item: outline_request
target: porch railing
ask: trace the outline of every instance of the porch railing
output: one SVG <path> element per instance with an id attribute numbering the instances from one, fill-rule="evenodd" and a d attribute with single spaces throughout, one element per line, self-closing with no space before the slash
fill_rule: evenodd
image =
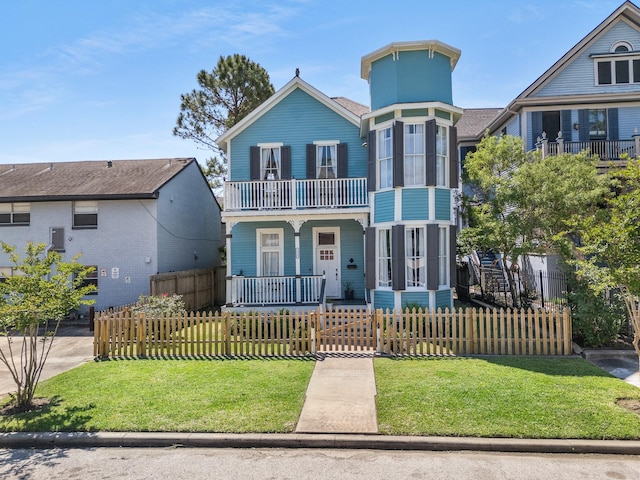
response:
<path id="1" fill-rule="evenodd" d="M 319 304 L 323 302 L 324 284 L 324 276 L 319 275 L 315 276 L 304 276 L 297 278 L 293 276 L 263 277 L 253 277 L 235 276 L 231 278 L 231 304 L 235 306 L 251 305 L 304 304 Z"/>
<path id="2" fill-rule="evenodd" d="M 558 155 L 564 153 L 576 154 L 586 150 L 591 155 L 597 155 L 602 161 L 615 160 L 619 160 L 623 154 L 627 154 L 629 158 L 636 158 L 636 149 L 635 140 L 595 140 L 593 141 L 567 141 L 549 142 L 541 141 L 538 145 L 542 150 L 544 155 Z"/>
<path id="3" fill-rule="evenodd" d="M 228 211 L 251 210 L 321 208 L 338 208 L 363 207 L 368 205 L 367 184 L 367 178 L 338 178 L 340 179 L 267 180 L 261 181 L 225 182 L 225 196 L 224 209 Z"/>

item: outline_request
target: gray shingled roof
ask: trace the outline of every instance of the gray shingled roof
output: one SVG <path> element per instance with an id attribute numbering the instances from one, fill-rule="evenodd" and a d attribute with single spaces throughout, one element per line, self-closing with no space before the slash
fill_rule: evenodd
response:
<path id="1" fill-rule="evenodd" d="M 502 109 L 503 108 L 473 108 L 471 109 L 464 109 L 462 116 L 456 125 L 458 139 L 481 137 L 491 120 L 495 118 Z"/>
<path id="2" fill-rule="evenodd" d="M 196 161 L 192 158 L 92 161 L 20 164 L 0 164 L 0 202 L 17 201 L 34 201 L 88 198 L 154 198 L 157 190 L 191 163 Z"/>
<path id="3" fill-rule="evenodd" d="M 370 108 L 367 106 L 357 102 L 349 99 L 345 97 L 332 97 L 332 101 L 333 100 L 340 105 L 350 111 L 356 115 L 360 117 L 365 114 L 370 112 Z"/>

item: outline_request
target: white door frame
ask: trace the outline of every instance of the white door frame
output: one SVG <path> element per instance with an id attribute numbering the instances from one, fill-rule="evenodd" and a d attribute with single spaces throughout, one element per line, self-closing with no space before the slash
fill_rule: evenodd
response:
<path id="1" fill-rule="evenodd" d="M 313 243 L 313 270 L 315 275 L 321 275 L 324 273 L 319 270 L 317 263 L 317 250 L 322 247 L 318 245 L 318 233 L 322 232 L 325 233 L 334 233 L 335 244 L 334 247 L 336 251 L 336 260 L 338 265 L 337 272 L 337 277 L 336 281 L 338 294 L 337 298 L 342 298 L 341 289 L 342 291 L 341 275 L 341 265 L 340 232 L 340 227 L 335 226 L 331 227 L 312 227 Z M 329 281 L 329 277 L 332 276 L 332 281 L 336 272 L 326 272 L 327 283 Z"/>

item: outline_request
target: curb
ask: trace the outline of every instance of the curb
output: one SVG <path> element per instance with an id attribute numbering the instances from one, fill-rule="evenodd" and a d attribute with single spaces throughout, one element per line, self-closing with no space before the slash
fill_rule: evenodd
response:
<path id="1" fill-rule="evenodd" d="M 476 451 L 533 453 L 556 453 L 640 455 L 640 441 L 630 440 L 534 439 L 519 439 L 497 438 L 362 435 L 340 434 L 227 434 L 193 433 L 113 432 L 27 433 L 17 432 L 0 434 L 0 448 L 35 448 L 39 449 L 62 448 L 146 447 L 225 448 L 303 448 L 443 451 L 471 450 Z"/>

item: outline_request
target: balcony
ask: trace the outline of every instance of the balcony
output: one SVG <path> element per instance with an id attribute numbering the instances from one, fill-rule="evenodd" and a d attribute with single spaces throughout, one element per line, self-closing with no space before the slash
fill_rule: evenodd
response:
<path id="1" fill-rule="evenodd" d="M 340 178 L 336 179 L 270 180 L 237 182 L 225 182 L 224 201 L 224 211 L 300 209 L 314 209 L 364 207 L 368 205 L 367 178 Z"/>
<path id="2" fill-rule="evenodd" d="M 256 277 L 233 276 L 230 281 L 231 293 L 230 302 L 232 306 L 251 306 L 309 304 L 318 305 L 324 301 L 325 277 L 320 275 L 304 276 L 296 278 L 296 276 Z"/>
<path id="3" fill-rule="evenodd" d="M 553 156 L 565 153 L 576 154 L 585 151 L 591 156 L 596 154 L 602 162 L 619 161 L 625 153 L 629 159 L 635 158 L 637 153 L 640 153 L 640 146 L 637 139 L 629 140 L 602 140 L 580 141 L 575 142 L 563 141 L 560 137 L 557 142 L 550 142 L 544 137 L 536 143 L 536 148 L 542 150 L 543 157 L 549 155 Z"/>

